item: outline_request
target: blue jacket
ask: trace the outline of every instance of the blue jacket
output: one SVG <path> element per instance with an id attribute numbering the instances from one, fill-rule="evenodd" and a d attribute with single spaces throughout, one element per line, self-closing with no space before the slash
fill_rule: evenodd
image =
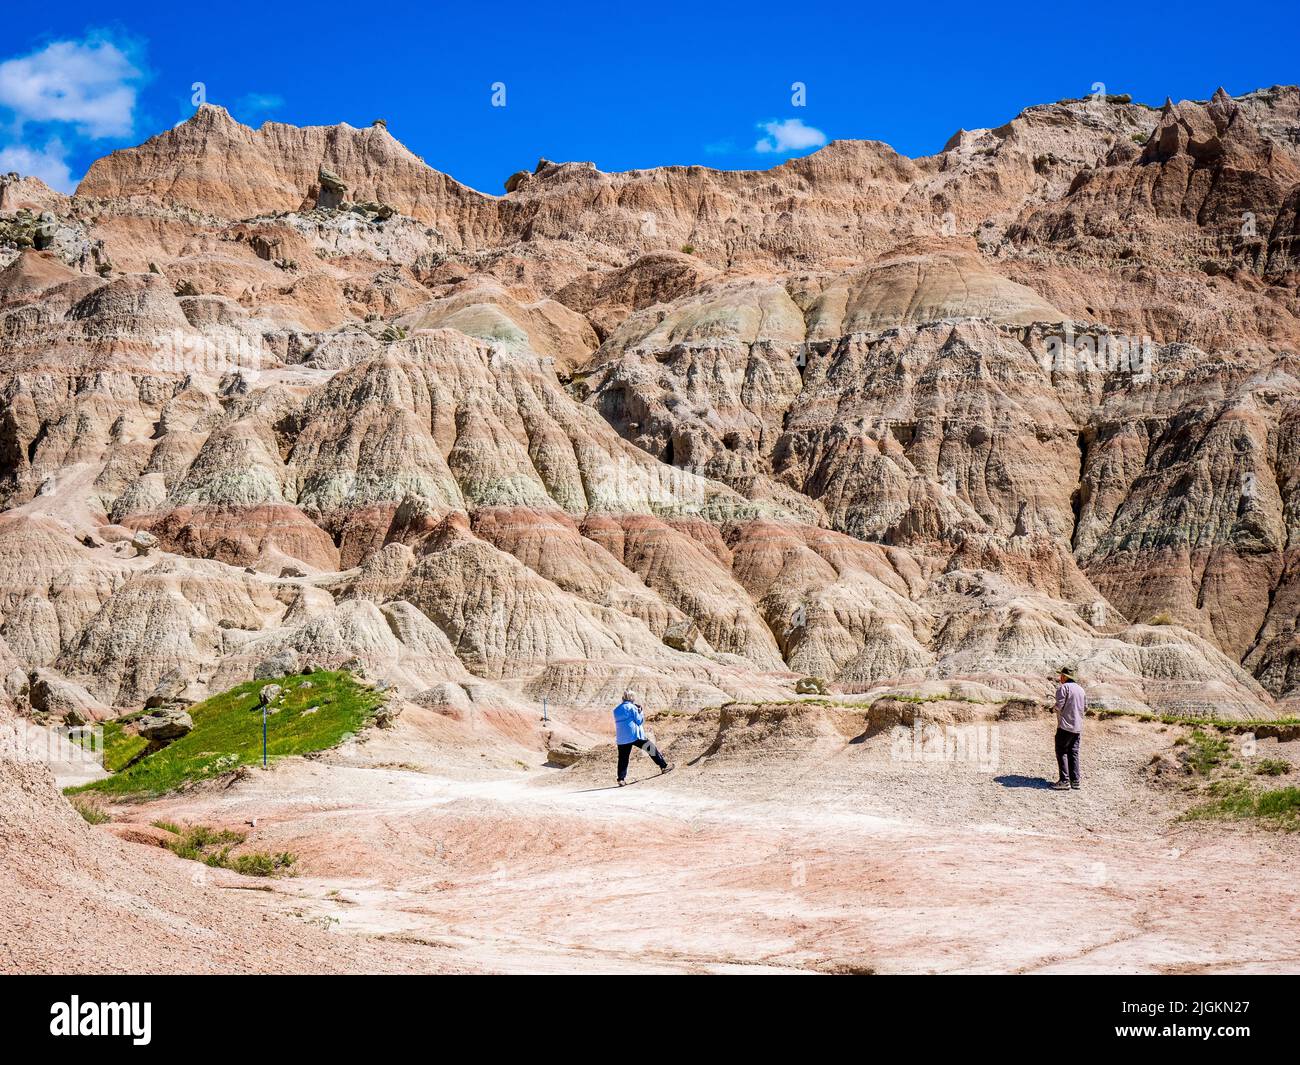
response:
<path id="1" fill-rule="evenodd" d="M 645 738 L 642 728 L 644 716 L 641 710 L 636 704 L 628 702 L 622 702 L 612 711 L 616 727 L 616 743 L 620 744 L 631 743 Z"/>

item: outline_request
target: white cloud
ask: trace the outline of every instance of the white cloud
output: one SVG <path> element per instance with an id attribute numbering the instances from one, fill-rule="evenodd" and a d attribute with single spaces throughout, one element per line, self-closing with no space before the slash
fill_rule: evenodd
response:
<path id="1" fill-rule="evenodd" d="M 759 128 L 765 131 L 767 136 L 758 140 L 754 147 L 756 152 L 783 154 L 821 146 L 827 144 L 827 137 L 822 131 L 805 125 L 801 119 L 795 118 L 779 122 L 775 120 L 759 124 Z"/>
<path id="2" fill-rule="evenodd" d="M 55 190 L 67 194 L 72 194 L 76 184 L 72 177 L 69 166 L 64 157 L 64 149 L 59 141 L 51 141 L 42 149 L 38 150 L 22 145 L 11 145 L 0 148 L 0 173 L 16 171 L 24 176 L 35 176 Z"/>
<path id="3" fill-rule="evenodd" d="M 254 117 L 264 115 L 280 109 L 284 106 L 285 102 L 284 98 L 278 94 L 270 93 L 251 92 L 241 97 L 235 106 L 236 112 L 242 116 Z"/>
<path id="4" fill-rule="evenodd" d="M 63 123 L 73 126 L 78 134 L 91 138 L 124 137 L 132 134 L 138 85 L 144 75 L 122 48 L 108 40 L 93 34 L 85 39 L 52 42 L 36 52 L 0 62 L 0 106 L 10 110 L 19 128 L 25 123 Z"/>

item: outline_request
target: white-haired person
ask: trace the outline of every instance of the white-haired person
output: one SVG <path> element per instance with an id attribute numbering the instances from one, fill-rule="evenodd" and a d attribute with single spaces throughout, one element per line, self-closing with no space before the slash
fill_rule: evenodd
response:
<path id="1" fill-rule="evenodd" d="M 636 693 L 630 689 L 623 692 L 623 701 L 614 708 L 613 713 L 616 729 L 616 740 L 618 751 L 617 786 L 625 786 L 631 749 L 639 746 L 655 763 L 663 774 L 670 771 L 675 767 L 668 763 L 652 741 L 644 735 L 644 712 L 636 698 Z"/>

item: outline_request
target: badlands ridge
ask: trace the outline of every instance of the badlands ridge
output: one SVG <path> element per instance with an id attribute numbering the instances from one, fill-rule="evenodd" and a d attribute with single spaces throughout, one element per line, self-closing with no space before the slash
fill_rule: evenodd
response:
<path id="1" fill-rule="evenodd" d="M 143 144 L 99 159 L 70 199 L 15 174 L 0 183 L 0 669 L 8 712 L 78 722 L 136 709 L 161 686 L 189 700 L 245 680 L 266 658 L 335 667 L 354 659 L 404 701 L 459 721 L 476 712 L 520 742 L 535 732 L 539 706 L 605 709 L 630 684 L 655 708 L 785 699 L 809 675 L 839 693 L 940 690 L 984 700 L 1046 696 L 1057 665 L 1076 662 L 1096 702 L 1117 708 L 1257 720 L 1295 714 L 1300 698 L 1300 91 L 1284 87 L 1150 108 L 1112 97 L 1032 107 L 999 129 L 960 131 L 937 156 L 911 160 L 876 142 L 840 142 L 762 173 L 676 167 L 606 175 L 589 164 L 540 162 L 488 196 L 426 166 L 377 122 L 372 128 L 244 126 L 213 105 Z"/>

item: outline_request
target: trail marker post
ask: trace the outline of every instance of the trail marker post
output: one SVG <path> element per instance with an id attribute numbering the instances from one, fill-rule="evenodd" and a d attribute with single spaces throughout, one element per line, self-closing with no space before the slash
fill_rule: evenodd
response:
<path id="1" fill-rule="evenodd" d="M 263 756 L 263 767 L 265 768 L 267 764 L 267 729 L 268 707 L 264 704 L 262 708 Z"/>

